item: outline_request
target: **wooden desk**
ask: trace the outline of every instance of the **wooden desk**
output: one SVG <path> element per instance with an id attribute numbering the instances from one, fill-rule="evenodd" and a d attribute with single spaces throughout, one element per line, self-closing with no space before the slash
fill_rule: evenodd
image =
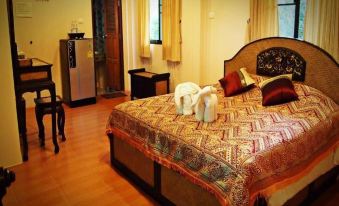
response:
<path id="1" fill-rule="evenodd" d="M 57 140 L 56 129 L 56 97 L 55 84 L 52 80 L 51 69 L 52 64 L 48 63 L 36 58 L 32 58 L 32 65 L 23 66 L 15 68 L 14 73 L 16 100 L 17 111 L 19 131 L 22 142 L 22 152 L 23 160 L 26 161 L 28 160 L 28 149 L 26 129 L 26 122 L 25 107 L 24 102 L 22 99 L 22 95 L 27 92 L 36 92 L 39 99 L 41 97 L 40 92 L 44 90 L 48 90 L 50 94 L 51 98 L 52 106 L 52 135 L 53 143 L 55 147 L 54 152 L 57 153 L 59 152 L 59 148 Z"/>

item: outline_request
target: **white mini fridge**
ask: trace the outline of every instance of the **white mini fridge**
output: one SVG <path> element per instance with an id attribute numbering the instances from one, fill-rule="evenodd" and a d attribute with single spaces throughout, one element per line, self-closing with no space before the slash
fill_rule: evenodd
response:
<path id="1" fill-rule="evenodd" d="M 62 89 L 62 93 L 63 99 L 65 103 L 72 107 L 96 103 L 95 71 L 94 66 L 93 43 L 93 39 L 85 38 L 87 39 L 74 39 L 60 40 L 60 59 L 61 67 Z"/>

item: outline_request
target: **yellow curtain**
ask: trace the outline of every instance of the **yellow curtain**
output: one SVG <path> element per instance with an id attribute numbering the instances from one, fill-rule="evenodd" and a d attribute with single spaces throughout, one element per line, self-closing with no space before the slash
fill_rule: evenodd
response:
<path id="1" fill-rule="evenodd" d="M 325 50 L 331 54 L 335 58 L 338 63 L 339 59 L 339 6 L 339 0 L 307 0 L 306 9 L 305 19 L 304 36 L 304 40 L 308 41 L 317 45 Z"/>
<path id="2" fill-rule="evenodd" d="M 138 27 L 139 53 L 140 57 L 142 57 L 146 58 L 150 57 L 150 38 L 149 19 L 150 14 L 149 9 L 150 7 L 149 0 L 138 0 Z"/>
<path id="3" fill-rule="evenodd" d="M 277 4 L 276 0 L 250 0 L 250 19 L 247 26 L 248 33 L 248 37 L 246 38 L 250 41 L 253 41 L 258 39 L 267 37 L 276 36 L 278 35 L 278 11 Z"/>
<path id="4" fill-rule="evenodd" d="M 166 60 L 174 62 L 180 62 L 181 58 L 181 36 L 180 32 L 181 10 L 181 0 L 163 0 L 162 3 L 162 32 L 163 36 L 162 40 L 163 54 L 163 59 Z"/>

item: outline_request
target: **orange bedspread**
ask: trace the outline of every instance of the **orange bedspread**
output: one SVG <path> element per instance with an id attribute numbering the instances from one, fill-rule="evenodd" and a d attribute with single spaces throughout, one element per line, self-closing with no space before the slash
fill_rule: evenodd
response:
<path id="1" fill-rule="evenodd" d="M 218 85 L 218 119 L 212 123 L 198 122 L 193 115 L 187 116 L 177 115 L 174 102 L 173 94 L 126 102 L 115 107 L 110 116 L 107 126 L 107 132 L 112 132 L 132 145 L 154 160 L 181 173 L 195 183 L 215 194 L 222 205 L 248 205 L 253 194 L 302 170 L 316 157 L 339 141 L 339 106 L 319 91 L 313 88 L 300 84 L 294 84 L 300 100 L 275 106 L 265 107 L 261 105 L 262 99 L 260 89 L 256 87 L 242 94 L 225 98 L 222 90 Z M 263 77 L 253 76 L 258 83 Z"/>

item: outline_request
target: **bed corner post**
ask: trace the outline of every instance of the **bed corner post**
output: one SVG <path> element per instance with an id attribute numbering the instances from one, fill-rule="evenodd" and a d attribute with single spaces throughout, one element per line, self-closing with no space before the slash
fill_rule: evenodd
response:
<path id="1" fill-rule="evenodd" d="M 109 139 L 110 147 L 110 159 L 111 165 L 114 165 L 114 159 L 115 161 L 114 152 L 114 136 L 112 132 L 107 132 L 107 135 Z"/>
<path id="2" fill-rule="evenodd" d="M 268 205 L 265 197 L 259 193 L 256 198 L 255 203 L 254 201 L 254 206 L 266 206 Z"/>

